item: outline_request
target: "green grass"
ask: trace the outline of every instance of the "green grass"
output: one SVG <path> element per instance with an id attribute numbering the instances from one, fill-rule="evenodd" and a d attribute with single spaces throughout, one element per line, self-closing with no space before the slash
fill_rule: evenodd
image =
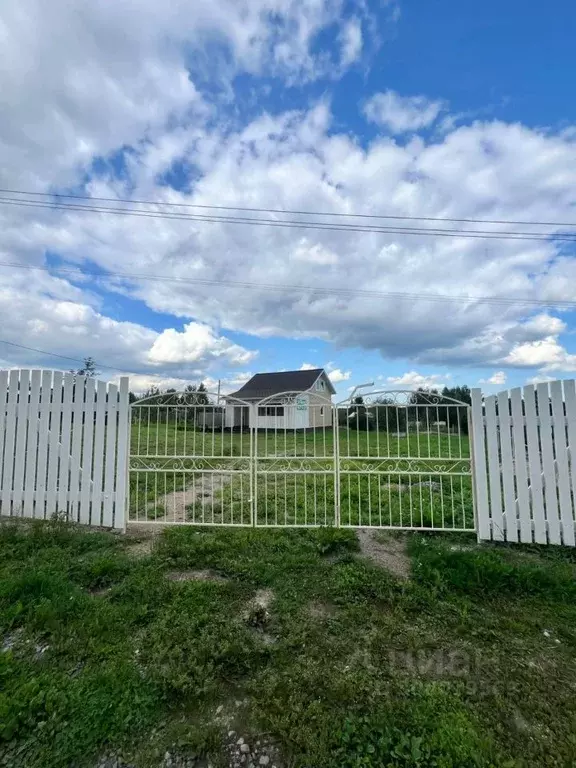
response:
<path id="1" fill-rule="evenodd" d="M 398 438 L 392 433 L 339 428 L 341 523 L 345 525 L 379 525 L 473 529 L 473 518 L 468 436 L 420 433 Z M 132 472 L 130 478 L 130 515 L 132 519 L 171 519 L 172 493 L 185 490 L 189 496 L 187 519 L 193 523 L 250 523 L 250 437 L 249 433 L 206 432 L 169 424 L 136 425 L 132 427 L 132 453 L 143 457 L 131 463 L 139 463 L 141 470 Z M 335 524 L 334 451 L 334 432 L 327 430 L 300 432 L 282 430 L 256 433 L 258 463 L 255 483 L 256 519 L 260 525 Z M 211 492 L 207 502 L 197 498 L 196 488 L 208 484 Z M 222 483 L 220 475 L 232 472 L 232 476 Z M 222 473 L 213 477 L 207 471 L 212 469 Z M 441 472 L 461 472 L 452 476 Z"/>
<path id="2" fill-rule="evenodd" d="M 151 556 L 135 557 L 129 548 L 135 539 L 78 530 L 58 522 L 0 526 L 0 675 L 0 765 L 26 768 L 93 767 L 104 754 L 118 754 L 137 768 L 160 767 L 165 750 L 204 757 L 216 767 L 227 765 L 224 747 L 228 728 L 276 743 L 284 766 L 324 768 L 399 766 L 487 767 L 570 766 L 576 758 L 576 554 L 559 548 L 477 545 L 473 537 L 412 534 L 407 540 L 414 578 L 406 584 L 358 556 L 355 533 L 343 529 L 239 530 L 181 527 L 163 531 Z M 275 598 L 255 628 L 245 615 L 257 589 L 271 589 Z M 167 580 L 166 572 L 208 568 L 226 580 L 212 582 Z M 233 718 L 224 724 L 215 714 L 220 705 Z M 240 716 L 233 703 L 248 700 Z"/>

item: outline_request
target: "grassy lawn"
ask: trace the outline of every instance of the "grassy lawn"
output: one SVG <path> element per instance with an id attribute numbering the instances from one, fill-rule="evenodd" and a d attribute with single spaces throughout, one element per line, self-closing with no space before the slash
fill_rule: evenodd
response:
<path id="1" fill-rule="evenodd" d="M 55 522 L 26 526 L 2 525 L 0 535 L 0 765 L 30 768 L 97 768 L 105 755 L 115 756 L 111 765 L 157 768 L 171 764 L 221 767 L 231 765 L 230 750 L 240 736 L 250 745 L 266 744 L 276 768 L 367 768 L 385 766 L 497 767 L 572 766 L 576 759 L 576 553 L 558 548 L 481 545 L 465 535 L 410 535 L 406 538 L 412 576 L 405 582 L 358 554 L 356 533 L 345 530 L 269 530 L 174 527 L 157 537 L 152 551 L 133 537 L 83 531 Z M 190 579 L 199 570 L 206 580 Z"/>
<path id="2" fill-rule="evenodd" d="M 340 496 L 341 520 L 342 525 L 379 525 L 473 529 L 473 513 L 470 471 L 470 444 L 467 436 L 430 433 L 410 434 L 403 436 L 381 431 L 357 431 L 345 428 L 338 429 L 341 477 L 338 490 L 334 486 L 334 433 L 332 429 L 304 432 L 273 430 L 255 433 L 257 466 L 254 489 L 250 488 L 250 434 L 196 430 L 187 425 L 137 423 L 132 426 L 132 438 L 133 470 L 130 476 L 130 515 L 132 519 L 174 519 L 179 522 L 246 524 L 250 522 L 250 496 L 255 492 L 256 520 L 261 525 L 335 524 L 335 492 Z M 187 493 L 178 503 L 186 509 L 186 514 L 177 511 L 173 492 Z"/>

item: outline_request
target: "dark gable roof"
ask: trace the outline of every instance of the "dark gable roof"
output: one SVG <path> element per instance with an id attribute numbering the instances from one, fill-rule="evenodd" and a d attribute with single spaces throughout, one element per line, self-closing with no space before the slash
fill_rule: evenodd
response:
<path id="1" fill-rule="evenodd" d="M 257 373 L 237 391 L 229 395 L 243 399 L 262 399 L 272 395 L 287 392 L 303 392 L 309 390 L 323 372 L 322 368 L 316 369 L 266 373 Z M 328 389 L 332 387 L 330 382 Z"/>

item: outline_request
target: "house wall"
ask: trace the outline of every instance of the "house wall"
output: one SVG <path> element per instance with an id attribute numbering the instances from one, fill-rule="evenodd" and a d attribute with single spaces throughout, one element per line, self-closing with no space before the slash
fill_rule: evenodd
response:
<path id="1" fill-rule="evenodd" d="M 309 412 L 308 395 L 303 394 L 298 396 L 296 404 L 284 406 L 284 416 L 278 416 L 273 415 L 267 416 L 258 415 L 258 406 L 255 407 L 256 415 L 256 421 L 255 426 L 257 429 L 282 430 L 304 429 L 308 427 Z"/>
<path id="2" fill-rule="evenodd" d="M 284 416 L 264 416 L 258 415 L 258 405 L 254 405 L 250 417 L 255 419 L 255 424 L 249 424 L 257 429 L 278 430 L 286 430 L 328 427 L 332 426 L 332 411 L 330 406 L 331 400 L 329 393 L 324 396 L 319 393 L 303 393 L 297 397 L 294 405 L 284 406 Z M 233 427 L 235 422 L 234 409 L 241 406 L 231 404 L 226 406 L 225 413 L 225 426 L 229 428 Z"/>
<path id="3" fill-rule="evenodd" d="M 328 391 L 323 394 L 312 392 L 308 395 L 309 401 L 308 427 L 313 428 L 331 427 L 333 422 L 332 401 L 332 397 Z"/>

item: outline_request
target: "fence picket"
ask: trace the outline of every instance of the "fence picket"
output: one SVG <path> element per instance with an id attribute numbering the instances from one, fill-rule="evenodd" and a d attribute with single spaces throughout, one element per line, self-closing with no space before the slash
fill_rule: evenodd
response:
<path id="1" fill-rule="evenodd" d="M 116 385 L 109 384 L 108 390 L 106 429 L 105 470 L 104 493 L 104 499 L 102 521 L 102 525 L 106 527 L 112 527 L 115 497 L 116 440 L 118 405 L 118 389 Z"/>
<path id="2" fill-rule="evenodd" d="M 550 384 L 551 401 L 554 424 L 553 433 L 553 439 L 556 461 L 558 493 L 559 499 L 561 523 L 561 534 L 562 542 L 566 545 L 574 546 L 575 542 L 570 481 L 566 440 L 566 422 L 564 412 L 564 403 L 562 385 L 562 381 L 555 381 Z"/>
<path id="3" fill-rule="evenodd" d="M 543 472 L 545 477 L 544 494 L 548 539 L 549 543 L 560 544 L 561 542 L 556 485 L 556 475 L 554 461 L 549 389 L 546 383 L 537 384 L 538 413 L 540 424 L 540 436 Z"/>
<path id="4" fill-rule="evenodd" d="M 576 518 L 576 384 L 574 380 L 564 380 L 564 392 L 566 412 L 568 448 L 568 456 L 571 485 L 572 505 L 572 524 L 576 527 L 575 516 Z"/>
<path id="5" fill-rule="evenodd" d="M 8 398 L 6 412 L 6 425 L 4 459 L 4 468 L 2 490 L 2 513 L 8 516 L 12 514 L 12 487 L 15 457 L 16 415 L 19 385 L 19 370 L 13 370 L 9 372 Z"/>
<path id="6" fill-rule="evenodd" d="M 504 512 L 506 528 L 506 541 L 518 542 L 518 524 L 515 499 L 514 480 L 515 475 L 512 449 L 510 407 L 509 393 L 505 391 L 498 394 L 498 416 L 502 466 L 502 475 L 504 495 Z"/>
<path id="7" fill-rule="evenodd" d="M 40 394 L 40 413 L 38 425 L 38 449 L 36 475 L 34 517 L 44 519 L 45 515 L 47 474 L 48 468 L 48 452 L 49 420 L 51 409 L 52 387 L 52 371 L 43 371 L 42 376 Z"/>
<path id="8" fill-rule="evenodd" d="M 98 380 L 96 388 L 96 411 L 94 445 L 93 486 L 92 496 L 91 519 L 91 525 L 99 526 L 102 524 L 103 476 L 104 440 L 105 432 L 106 410 L 106 383 Z"/>
<path id="9" fill-rule="evenodd" d="M 58 512 L 57 499 L 58 468 L 59 464 L 61 419 L 63 392 L 63 374 L 55 370 L 54 374 L 51 401 L 49 424 L 50 432 L 48 438 L 48 467 L 47 482 L 46 505 L 45 515 L 48 519 L 53 515 Z"/>
<path id="10" fill-rule="evenodd" d="M 547 537 L 544 503 L 541 455 L 539 442 L 538 421 L 535 396 L 535 385 L 528 385 L 523 388 L 526 426 L 529 468 L 529 476 L 532 516 L 534 528 L 534 539 L 536 543 L 547 544 Z"/>
<path id="11" fill-rule="evenodd" d="M 20 381 L 18 397 L 15 453 L 14 462 L 14 478 L 12 498 L 12 515 L 22 516 L 24 481 L 24 475 L 26 460 L 26 445 L 28 421 L 30 374 L 30 370 L 20 370 Z"/>
<path id="12" fill-rule="evenodd" d="M 78 509 L 80 500 L 80 468 L 82 445 L 82 441 L 84 406 L 85 377 L 78 375 L 75 379 L 73 391 L 72 414 L 71 450 L 70 473 L 69 514 L 71 520 L 78 521 L 79 517 Z"/>
<path id="13" fill-rule="evenodd" d="M 483 410 L 482 394 L 480 389 L 475 388 L 471 390 L 472 408 L 472 442 L 474 462 L 474 481 L 476 492 L 476 511 L 478 539 L 487 540 L 491 539 L 490 512 L 488 498 L 486 459 L 485 432 Z"/>
<path id="14" fill-rule="evenodd" d="M 70 443 L 71 431 L 72 401 L 74 378 L 72 374 L 66 373 L 64 376 L 64 381 L 62 407 L 62 422 L 60 438 L 58 485 L 58 511 L 69 515 L 69 473 L 71 453 Z"/>
<path id="15" fill-rule="evenodd" d="M 28 413 L 25 474 L 23 492 L 23 516 L 33 518 L 36 488 L 37 452 L 39 428 L 39 406 L 41 375 L 41 370 L 33 370 L 31 374 L 30 399 Z"/>
<path id="16" fill-rule="evenodd" d="M 501 472 L 498 443 L 498 436 L 496 410 L 496 396 L 485 397 L 486 436 L 490 501 L 490 512 L 492 524 L 492 539 L 497 540 L 504 540 L 504 522 L 502 502 Z"/>
<path id="17" fill-rule="evenodd" d="M 510 392 L 512 415 L 513 445 L 513 457 L 516 481 L 516 496 L 517 516 L 519 520 L 520 536 L 520 542 L 529 543 L 533 542 L 532 533 L 532 524 L 530 512 L 525 431 L 524 422 L 522 392 L 521 388 L 514 388 Z"/>
<path id="18" fill-rule="evenodd" d="M 129 377 L 121 377 L 119 391 L 118 424 L 117 456 L 116 471 L 116 500 L 114 516 L 114 527 L 119 528 L 125 528 L 127 512 L 127 501 L 126 497 L 127 489 L 128 454 L 128 431 L 130 423 L 129 394 Z"/>
<path id="19" fill-rule="evenodd" d="M 8 371 L 0 371 L 0 489 L 2 489 L 2 483 L 4 463 L 4 441 L 6 428 L 7 410 L 8 378 Z M 0 509 L 1 507 L 1 496 L 0 498 Z"/>
<path id="20" fill-rule="evenodd" d="M 82 463 L 79 516 L 79 522 L 85 524 L 90 524 L 90 512 L 93 482 L 92 475 L 93 450 L 95 390 L 95 380 L 92 378 L 87 378 L 85 383 L 84 400 L 84 425 L 82 449 Z"/>

